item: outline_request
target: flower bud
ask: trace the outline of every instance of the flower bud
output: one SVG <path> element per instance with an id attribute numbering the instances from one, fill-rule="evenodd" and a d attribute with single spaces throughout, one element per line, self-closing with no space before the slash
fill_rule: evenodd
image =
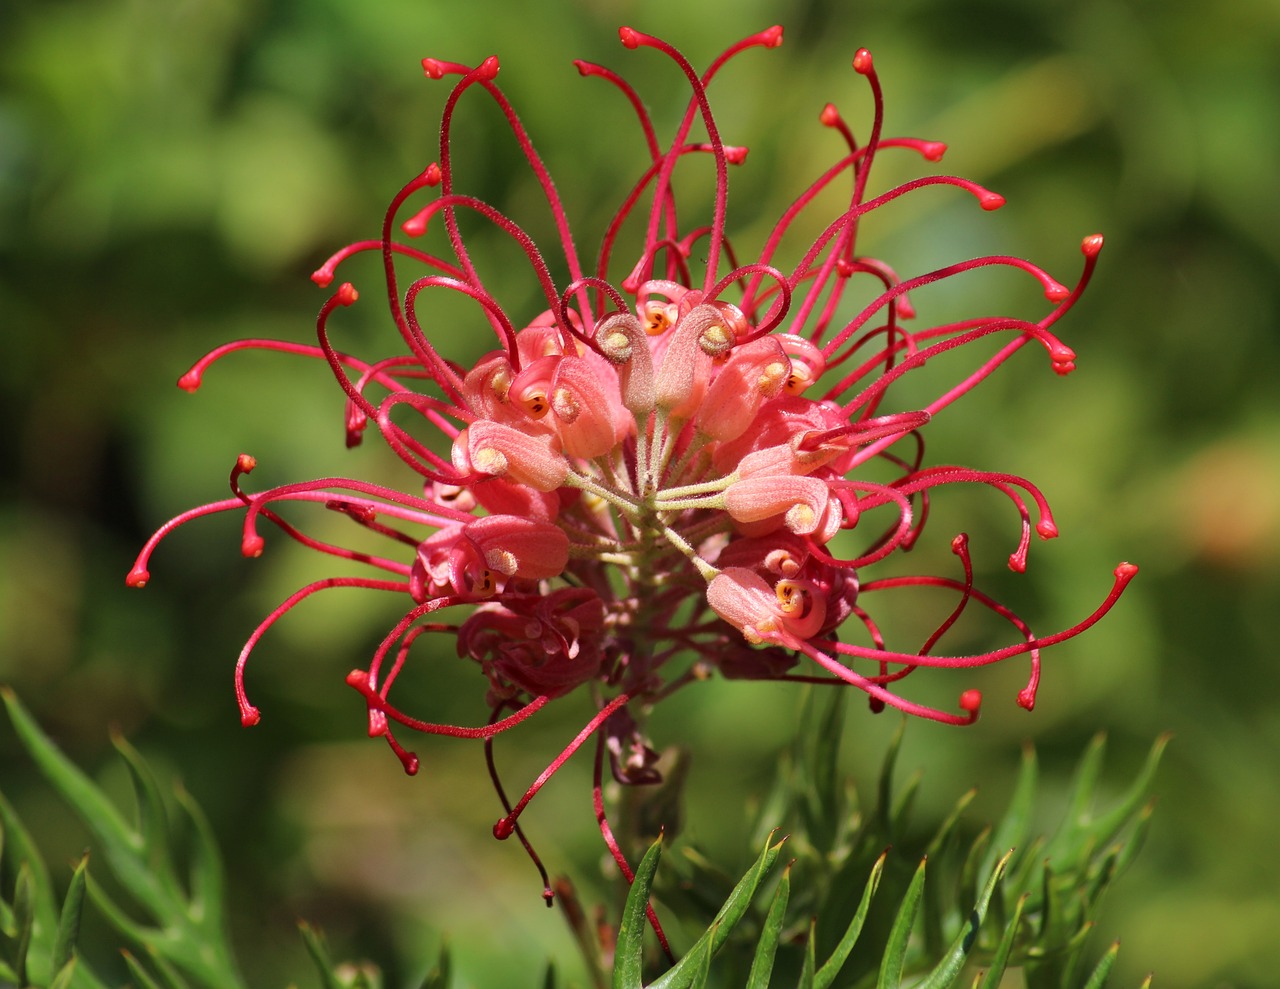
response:
<path id="1" fill-rule="evenodd" d="M 532 436 L 506 424 L 485 420 L 478 420 L 458 435 L 453 445 L 454 465 L 461 471 L 472 471 L 508 479 L 546 493 L 563 485 L 569 472 L 569 464 L 563 456 L 552 449 L 549 437 Z"/>

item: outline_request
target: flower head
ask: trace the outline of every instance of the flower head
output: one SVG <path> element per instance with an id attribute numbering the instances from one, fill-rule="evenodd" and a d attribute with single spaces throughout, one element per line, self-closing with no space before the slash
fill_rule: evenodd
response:
<path id="1" fill-rule="evenodd" d="M 833 162 L 798 193 L 751 260 L 740 264 L 726 232 L 730 166 L 744 165 L 747 149 L 724 143 L 708 95 L 723 64 L 747 50 L 781 44 L 780 27 L 744 38 L 700 73 L 664 41 L 623 27 L 624 46 L 657 50 L 685 76 L 692 95 L 687 110 L 665 144 L 632 87 L 607 68 L 578 61 L 580 73 L 612 84 L 634 112 L 646 152 L 590 267 L 580 258 L 559 193 L 497 79 L 496 57 L 474 67 L 426 58 L 426 75 L 454 80 L 443 110 L 439 157 L 392 198 L 379 237 L 344 247 L 312 276 L 323 287 L 353 253 L 380 253 L 401 353 L 362 359 L 332 344 L 329 323 L 359 295 L 343 282 L 319 312 L 316 345 L 249 339 L 215 349 L 179 380 L 193 392 L 209 364 L 236 349 L 266 349 L 326 360 L 344 393 L 348 443 L 360 443 L 370 425 L 417 480 L 411 491 L 334 477 L 248 492 L 239 483 L 255 463 L 243 456 L 231 472 L 232 497 L 193 509 L 166 524 L 145 547 L 128 581 L 140 587 L 154 546 L 178 525 L 213 512 L 243 513 L 245 555 L 263 552 L 259 523 L 359 569 L 359 576 L 324 578 L 296 592 L 254 630 L 235 670 L 243 723 L 259 718 L 244 689 L 245 660 L 264 632 L 301 599 L 335 587 L 360 587 L 404 596 L 407 610 L 366 665 L 347 678 L 367 703 L 370 735 L 384 737 L 412 773 L 419 761 L 397 741 L 396 728 L 490 740 L 575 688 L 590 690 L 598 713 L 516 804 L 494 829 L 505 838 L 532 795 L 580 745 L 596 737 L 597 800 L 604 754 L 623 783 L 657 778 L 642 721 L 648 705 L 681 685 L 714 675 L 854 685 L 872 704 L 958 725 L 976 720 L 982 697 L 965 689 L 950 711 L 909 699 L 903 681 L 921 668 L 968 668 L 1026 655 L 1031 673 L 1017 703 L 1034 706 L 1041 649 L 1084 631 L 1109 609 L 1137 568 L 1122 563 L 1098 609 L 1073 627 L 1043 637 L 975 585 L 965 536 L 953 539 L 958 575 L 874 576 L 875 565 L 908 551 L 922 534 L 929 498 L 954 484 L 983 485 L 1011 503 L 1021 523 L 1009 566 L 1025 570 L 1031 538 L 1058 535 L 1048 505 L 1037 487 L 1018 476 L 953 465 L 925 466 L 922 432 L 930 421 L 1025 346 L 1043 351 L 1050 371 L 1070 373 L 1076 357 L 1052 329 L 1085 289 L 1103 241 L 1096 235 L 1083 241 L 1083 270 L 1073 289 L 1019 257 L 983 255 L 908 277 L 857 250 L 860 226 L 905 195 L 940 186 L 995 211 L 1004 198 L 962 177 L 931 173 L 871 196 L 872 163 L 885 152 L 938 162 L 946 148 L 938 142 L 882 135 L 882 91 L 870 53 L 858 50 L 851 66 L 870 88 L 876 108 L 867 139 L 859 143 L 832 104 L 819 117 L 838 137 Z M 518 221 L 466 192 L 450 156 L 454 116 L 474 98 L 496 102 L 546 201 L 568 282 L 558 285 L 540 249 Z M 486 680 L 489 721 L 478 728 L 433 723 L 406 712 L 390 690 L 423 634 L 456 636 L 458 656 L 474 661 Z M 908 293 L 996 265 L 1038 281 L 1048 305 L 1039 317 L 985 316 L 918 328 Z M 544 298 L 542 311 L 510 312 L 478 272 L 458 221 L 471 213 L 516 244 Z M 873 617 L 874 599 L 885 590 L 928 587 L 953 592 L 955 607 L 916 649 L 886 643 Z M 467 369 L 444 359 L 433 342 L 453 328 L 435 325 L 423 296 L 453 292 L 475 303 L 475 324 L 491 328 L 494 347 Z M 385 557 L 319 541 L 281 513 L 307 505 L 336 511 L 389 540 Z M 963 347 L 976 353 L 971 371 L 922 408 L 894 406 L 894 385 L 939 356 Z M 1013 641 L 979 654 L 948 655 L 941 642 L 962 611 L 983 608 L 1009 625 Z M 696 159 L 711 160 L 716 186 L 709 213 L 689 220 L 674 191 L 677 178 Z M 848 197 L 813 241 L 796 244 L 797 221 L 835 188 Z M 623 228 L 639 231 L 639 256 L 617 260 Z M 830 543 L 846 532 L 857 551 L 838 559 Z M 872 287 L 872 302 L 856 307 L 854 285 Z M 413 240 L 432 231 L 440 247 L 418 247 Z"/>

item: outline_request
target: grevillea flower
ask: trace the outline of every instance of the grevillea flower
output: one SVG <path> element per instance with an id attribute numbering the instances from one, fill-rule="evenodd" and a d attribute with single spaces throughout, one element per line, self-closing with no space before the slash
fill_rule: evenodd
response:
<path id="1" fill-rule="evenodd" d="M 603 235 L 593 268 L 582 260 L 556 186 L 500 87 L 496 57 L 473 67 L 426 58 L 427 76 L 456 79 L 443 109 L 438 159 L 393 196 L 378 237 L 344 247 L 312 276 L 323 287 L 354 253 L 380 253 L 400 353 L 364 358 L 339 350 L 329 337 L 332 317 L 359 297 L 343 282 L 320 310 L 316 344 L 244 339 L 213 350 L 178 381 L 193 392 L 210 364 L 235 350 L 262 349 L 326 360 L 344 394 L 348 443 L 359 443 L 369 424 L 416 478 L 410 491 L 333 477 L 248 492 L 240 483 L 255 461 L 242 455 L 231 474 L 232 497 L 190 510 L 163 526 L 143 550 L 127 581 L 141 587 L 153 548 L 178 525 L 223 511 L 243 514 L 243 554 L 263 552 L 262 523 L 361 572 L 318 580 L 289 597 L 252 633 L 235 669 L 235 688 L 244 725 L 260 718 L 245 689 L 245 661 L 264 633 L 299 601 L 324 590 L 351 586 L 404 596 L 406 611 L 367 663 L 346 678 L 367 705 L 369 734 L 385 738 L 411 774 L 419 762 L 396 738 L 399 729 L 491 741 L 571 690 L 588 690 L 598 712 L 535 782 L 494 827 L 500 838 L 516 832 L 521 809 L 572 752 L 596 739 L 595 803 L 607 844 L 630 875 L 604 818 L 600 792 L 604 760 L 621 783 L 652 783 L 658 776 L 642 724 L 649 705 L 682 685 L 713 676 L 849 684 L 867 693 L 872 704 L 955 725 L 976 720 L 982 697 L 970 688 L 950 711 L 909 699 L 907 679 L 921 669 L 971 668 L 1025 655 L 1031 674 L 1016 703 L 1034 706 L 1041 649 L 1087 630 L 1112 606 L 1137 568 L 1122 563 L 1098 609 L 1070 628 L 1043 636 L 975 585 L 965 535 L 954 537 L 957 575 L 867 576 L 880 562 L 903 555 L 921 536 L 930 497 L 950 485 L 983 485 L 1010 502 L 1021 523 L 1009 566 L 1025 570 L 1031 537 L 1058 534 L 1042 492 L 1019 476 L 953 465 L 925 466 L 922 433 L 929 421 L 1026 346 L 1040 350 L 1053 373 L 1072 372 L 1076 356 L 1052 331 L 1086 286 L 1103 242 L 1099 235 L 1083 240 L 1083 269 L 1073 289 L 1019 257 L 985 255 L 906 277 L 885 262 L 858 253 L 859 227 L 903 196 L 939 186 L 995 211 L 1003 197 L 961 177 L 931 173 L 871 196 L 870 169 L 882 153 L 938 162 L 946 148 L 936 141 L 883 136 L 881 87 L 869 52 L 859 49 L 851 66 L 870 88 L 875 112 L 866 140 L 858 141 L 832 104 L 819 117 L 835 136 L 834 161 L 802 188 L 749 262 L 740 264 L 726 233 L 730 166 L 743 166 L 747 149 L 725 144 L 707 97 L 724 63 L 748 49 L 777 47 L 783 32 L 777 26 L 734 44 L 700 74 L 667 43 L 626 27 L 619 32 L 625 48 L 654 48 L 686 78 L 693 98 L 665 144 L 635 91 L 609 68 L 578 61 L 580 73 L 610 84 L 639 124 L 638 172 Z M 450 155 L 455 114 L 476 98 L 496 102 L 545 199 L 568 281 L 560 285 L 524 226 L 465 190 Z M 425 634 L 450 636 L 487 681 L 488 723 L 471 727 L 435 723 L 406 712 L 420 701 L 390 693 L 416 642 Z M 1039 282 L 1048 305 L 1039 318 L 991 315 L 917 328 L 908 293 L 997 265 Z M 461 230 L 464 215 L 487 222 L 519 248 L 543 297 L 542 312 L 511 312 L 479 274 Z M 888 589 L 941 588 L 956 598 L 949 616 L 909 649 L 886 643 L 873 617 L 874 600 Z M 494 348 L 468 368 L 444 360 L 434 343 L 458 327 L 435 322 L 423 296 L 454 292 L 475 303 L 474 323 L 493 329 Z M 975 354 L 969 373 L 922 408 L 894 406 L 894 385 L 939 356 L 962 348 Z M 336 511 L 389 541 L 385 557 L 321 541 L 284 514 L 308 506 Z M 963 611 L 983 608 L 1009 627 L 1010 641 L 981 654 L 948 655 L 941 641 Z M 689 224 L 675 179 L 699 159 L 715 169 L 711 210 Z M 845 198 L 814 240 L 796 244 L 798 221 L 838 189 Z M 622 230 L 634 231 L 643 248 L 618 266 Z M 413 245 L 429 232 L 439 247 Z"/>

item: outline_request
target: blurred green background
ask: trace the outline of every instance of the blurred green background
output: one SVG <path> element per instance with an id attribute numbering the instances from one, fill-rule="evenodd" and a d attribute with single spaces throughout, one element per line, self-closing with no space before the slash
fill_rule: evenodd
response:
<path id="1" fill-rule="evenodd" d="M 999 497 L 959 494 L 937 500 L 930 545 L 900 566 L 949 572 L 949 536 L 967 528 L 985 581 L 1043 629 L 1065 627 L 1094 606 L 1121 558 L 1143 566 L 1121 608 L 1093 633 L 1049 653 L 1039 709 L 1030 717 L 1011 702 L 1026 668 L 997 669 L 969 679 L 988 693 L 983 721 L 965 732 L 913 724 L 901 764 L 926 768 L 924 812 L 938 814 L 973 783 L 982 787 L 975 814 L 1002 808 L 1023 737 L 1034 737 L 1049 772 L 1059 779 L 1095 730 L 1107 729 L 1116 783 L 1132 774 L 1157 732 L 1177 733 L 1158 780 L 1159 808 L 1148 848 L 1111 898 L 1098 939 L 1123 938 L 1118 985 L 1154 968 L 1160 987 L 1275 985 L 1280 921 L 1280 738 L 1275 620 L 1280 607 L 1280 278 L 1280 7 L 1272 0 L 1206 5 L 1113 0 L 847 2 L 515 0 L 340 2 L 336 0 L 27 0 L 0 12 L 0 380 L 7 436 L 0 532 L 0 672 L 71 755 L 123 793 L 123 771 L 108 757 L 107 726 L 118 725 L 204 804 L 224 841 L 238 907 L 235 938 L 254 985 L 309 984 L 296 917 L 325 926 L 339 954 L 376 958 L 396 985 L 418 976 L 446 931 L 468 985 L 529 984 L 547 953 L 572 963 L 573 948 L 519 849 L 487 837 L 497 812 L 475 744 L 421 741 L 422 775 L 409 781 L 383 747 L 362 737 L 361 705 L 342 681 L 394 619 L 400 604 L 351 593 L 300 609 L 264 640 L 249 676 L 263 724 L 242 731 L 231 694 L 232 661 L 261 614 L 328 565 L 276 538 L 261 561 L 242 560 L 234 520 L 213 520 L 185 531 L 160 550 L 145 592 L 122 583 L 138 546 L 158 523 L 190 505 L 224 496 L 226 472 L 242 449 L 259 457 L 259 485 L 332 473 L 395 478 L 376 443 L 344 451 L 338 394 L 323 365 L 259 354 L 221 364 L 194 398 L 171 384 L 196 356 L 226 339 L 257 334 L 309 341 L 321 295 L 306 275 L 340 243 L 375 235 L 386 200 L 434 155 L 445 84 L 423 80 L 417 60 L 502 58 L 502 83 L 559 180 L 586 255 L 644 152 L 621 98 L 599 81 L 579 79 L 570 59 L 583 56 L 625 72 L 668 128 L 683 106 L 683 82 L 663 58 L 616 43 L 620 22 L 664 36 L 702 66 L 731 41 L 776 22 L 787 27 L 784 47 L 738 59 L 712 90 L 725 140 L 753 149 L 733 178 L 730 230 L 745 252 L 807 179 L 841 152 L 816 115 L 828 99 L 865 135 L 870 103 L 848 60 L 859 45 L 872 49 L 888 95 L 887 131 L 948 141 L 947 169 L 997 188 L 1010 204 L 992 216 L 952 193 L 929 191 L 864 225 L 865 247 L 907 273 L 993 249 L 1034 258 L 1071 283 L 1084 234 L 1107 234 L 1097 280 L 1060 331 L 1079 354 L 1079 371 L 1062 381 L 1031 350 L 930 427 L 930 459 L 1021 473 L 1041 484 L 1054 505 L 1064 538 L 1033 547 L 1030 573 L 1014 579 L 1003 566 L 1015 529 Z M 784 685 L 711 683 L 692 688 L 654 716 L 654 741 L 692 747 L 690 836 L 729 849 L 744 794 L 761 789 L 794 727 L 799 692 Z M 590 890 L 601 868 L 584 764 L 572 763 L 532 806 L 526 822 L 548 863 Z M 460 113 L 457 154 L 469 189 L 526 216 L 537 194 L 489 105 L 475 96 Z M 4 728 L 1 783 L 60 864 L 79 854 L 85 836 L 32 776 Z M 915 299 L 926 320 L 1036 302 L 1021 278 L 1008 273 L 977 276 Z M 587 717 L 581 697 L 528 724 L 499 754 L 517 790 Z M 482 720 L 480 679 L 469 665 L 442 656 L 421 708 L 442 720 Z M 352 267 L 369 300 L 341 320 L 342 344 L 375 356 L 398 349 L 377 304 L 375 268 Z M 846 766 L 869 781 L 893 724 L 853 697 Z M 485 347 L 475 315 L 460 309 L 459 347 Z M 515 311 L 535 298 L 524 283 L 503 295 Z"/>

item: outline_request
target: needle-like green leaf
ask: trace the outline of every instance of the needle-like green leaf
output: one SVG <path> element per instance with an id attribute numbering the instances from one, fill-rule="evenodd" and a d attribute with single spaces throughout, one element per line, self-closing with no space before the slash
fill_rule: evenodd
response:
<path id="1" fill-rule="evenodd" d="M 922 897 L 925 881 L 926 860 L 922 859 L 906 892 L 890 932 L 876 983 L 877 989 L 898 989 L 902 982 L 909 939 L 915 922 Z"/>

